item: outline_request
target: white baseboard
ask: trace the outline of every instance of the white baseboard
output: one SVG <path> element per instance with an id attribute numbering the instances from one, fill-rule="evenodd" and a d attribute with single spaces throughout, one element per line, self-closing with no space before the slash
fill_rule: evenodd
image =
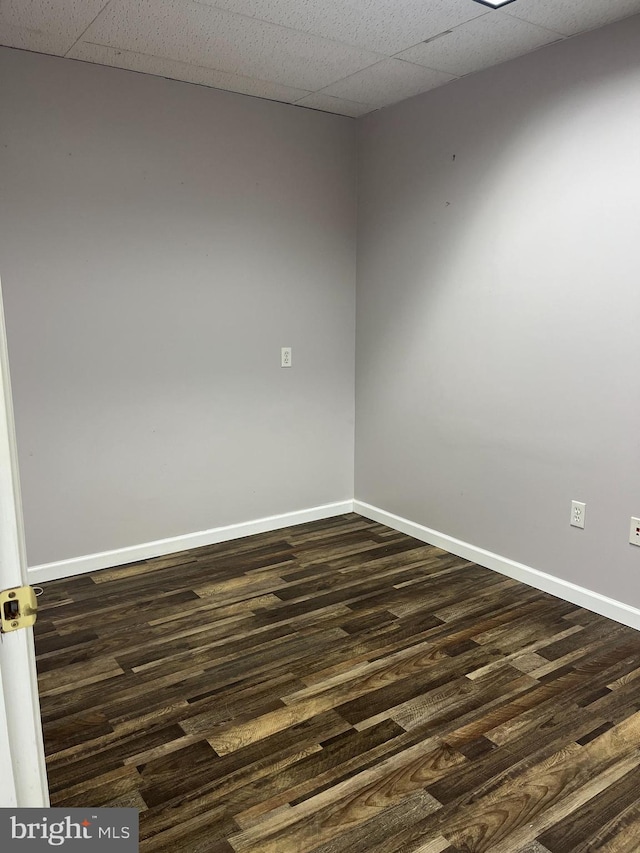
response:
<path id="1" fill-rule="evenodd" d="M 36 584 L 179 552 L 192 548 L 206 546 L 348 513 L 355 512 L 456 555 L 633 628 L 640 629 L 640 610 L 616 600 L 468 543 L 358 500 L 348 500 L 306 509 L 127 547 L 30 567 L 28 571 L 29 583 Z"/>
<path id="2" fill-rule="evenodd" d="M 358 500 L 354 500 L 353 505 L 354 512 L 458 556 L 522 582 L 528 585 L 633 628 L 640 629 L 640 610 L 631 606 L 580 586 L 457 539 L 378 508 Z"/>
<path id="3" fill-rule="evenodd" d="M 30 567 L 28 571 L 29 583 L 35 584 L 135 562 L 199 547 L 215 544 L 261 533 L 353 512 L 353 501 L 347 500 L 246 522 L 225 526 L 127 547 Z"/>

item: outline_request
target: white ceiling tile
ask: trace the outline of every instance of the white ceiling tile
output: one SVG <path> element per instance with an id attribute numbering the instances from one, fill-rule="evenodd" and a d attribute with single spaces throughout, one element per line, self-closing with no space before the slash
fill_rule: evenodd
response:
<path id="1" fill-rule="evenodd" d="M 41 52 L 64 55 L 286 102 L 303 101 L 312 108 L 356 116 L 437 86 L 451 79 L 520 55 L 554 40 L 553 32 L 566 37 L 640 12 L 640 0 L 517 0 L 497 12 L 471 0 L 109 0 L 0 0 L 0 44 Z"/>
<path id="2" fill-rule="evenodd" d="M 309 93 L 303 90 L 273 83 L 172 60 L 80 41 L 69 53 L 69 57 L 99 64 L 111 66 L 169 78 L 278 101 L 293 103 Z"/>
<path id="3" fill-rule="evenodd" d="M 311 91 L 322 88 L 379 60 L 379 55 L 317 37 L 187 0 L 113 0 L 105 11 L 83 36 L 84 41 L 171 59 Z"/>
<path id="4" fill-rule="evenodd" d="M 322 93 L 378 107 L 382 107 L 439 86 L 455 78 L 451 75 L 397 59 L 385 59 L 376 65 L 359 72 L 326 88 Z"/>
<path id="5" fill-rule="evenodd" d="M 570 35 L 601 26 L 640 12 L 640 0 L 561 0 L 519 0 L 504 9 L 505 13 L 556 31 L 566 35 Z"/>
<path id="6" fill-rule="evenodd" d="M 297 101 L 296 105 L 341 115 L 353 117 L 358 117 L 376 109 L 370 105 L 362 104 L 320 93 L 315 93 L 307 96 Z"/>
<path id="7" fill-rule="evenodd" d="M 468 0 L 201 0 L 212 5 L 232 11 L 377 52 L 390 55 L 443 31 L 485 13 L 487 8 Z"/>
<path id="8" fill-rule="evenodd" d="M 492 12 L 458 27 L 433 41 L 414 46 L 396 57 L 422 65 L 461 76 L 518 56 L 561 38 L 557 33 L 527 22 L 496 12 Z"/>
<path id="9" fill-rule="evenodd" d="M 108 0 L 0 0 L 0 44 L 13 47 L 54 54 L 62 55 L 70 48 L 99 13 L 107 4 Z"/>

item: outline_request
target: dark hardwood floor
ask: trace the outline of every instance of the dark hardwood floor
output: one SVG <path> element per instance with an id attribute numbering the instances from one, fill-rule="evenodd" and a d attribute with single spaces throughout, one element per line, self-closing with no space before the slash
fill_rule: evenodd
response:
<path id="1" fill-rule="evenodd" d="M 638 853 L 640 846 L 640 633 L 355 515 L 350 515 L 47 584 L 35 630 L 52 806 L 133 806 L 140 810 L 141 850 L 225 853 L 577 853 Z"/>

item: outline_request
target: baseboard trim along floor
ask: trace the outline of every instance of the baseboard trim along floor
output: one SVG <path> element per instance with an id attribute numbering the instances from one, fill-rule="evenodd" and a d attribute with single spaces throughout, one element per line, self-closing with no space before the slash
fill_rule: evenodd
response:
<path id="1" fill-rule="evenodd" d="M 29 568 L 29 583 L 40 583 L 175 553 L 331 517 L 354 512 L 458 556 L 633 628 L 640 630 L 640 610 L 624 603 L 432 529 L 359 500 L 346 500 L 241 523 L 223 526 L 132 546 L 35 566 Z"/>
<path id="2" fill-rule="evenodd" d="M 377 521 L 426 543 L 439 547 L 448 552 L 522 582 L 528 585 L 633 628 L 640 629 L 640 610 L 631 606 L 593 591 L 447 535 L 358 500 L 354 500 L 353 511 L 367 518 Z"/>
<path id="3" fill-rule="evenodd" d="M 28 576 L 31 584 L 60 579 L 105 568 L 112 568 L 130 563 L 180 552 L 186 550 L 227 541 L 345 514 L 353 511 L 353 501 L 346 500 L 241 523 L 223 526 L 132 546 L 29 567 Z"/>

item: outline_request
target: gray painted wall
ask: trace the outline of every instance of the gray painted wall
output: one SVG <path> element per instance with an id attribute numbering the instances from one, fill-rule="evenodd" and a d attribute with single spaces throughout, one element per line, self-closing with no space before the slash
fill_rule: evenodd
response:
<path id="1" fill-rule="evenodd" d="M 113 69 L 4 49 L 0 51 L 0 152 L 2 157 L 0 268 L 5 299 L 29 559 L 31 565 L 93 553 L 351 498 L 353 494 L 353 390 L 355 265 L 355 123 L 348 119 Z M 293 369 L 279 368 L 281 345 L 293 346 Z"/>
<path id="2" fill-rule="evenodd" d="M 636 18 L 535 53 L 366 117 L 361 123 L 356 383 L 356 497 L 415 522 L 640 607 L 640 549 L 628 544 L 630 515 L 640 515 L 640 20 Z M 587 501 L 585 531 L 569 527 L 571 499 Z"/>

